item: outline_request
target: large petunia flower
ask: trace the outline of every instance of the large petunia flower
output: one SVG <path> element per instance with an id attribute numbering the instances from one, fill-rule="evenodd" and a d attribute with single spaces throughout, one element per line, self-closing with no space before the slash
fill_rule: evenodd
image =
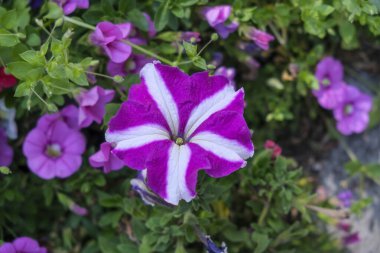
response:
<path id="1" fill-rule="evenodd" d="M 132 48 L 128 45 L 122 41 L 128 37 L 132 31 L 132 27 L 131 23 L 114 24 L 110 22 L 105 21 L 97 24 L 95 31 L 91 34 L 90 38 L 93 44 L 101 47 L 110 59 L 112 61 L 118 63 L 125 62 L 130 56 L 132 52 Z"/>
<path id="2" fill-rule="evenodd" d="M 368 95 L 361 92 L 354 86 L 347 85 L 342 89 L 343 93 L 343 101 L 333 110 L 334 116 L 337 121 L 337 128 L 339 132 L 345 135 L 349 135 L 355 133 L 360 133 L 364 131 L 367 127 L 369 123 L 369 114 L 372 108 L 372 98 Z"/>
<path id="3" fill-rule="evenodd" d="M 190 76 L 184 73 L 180 69 L 163 65 L 158 63 L 148 63 L 140 73 L 142 81 L 139 85 L 133 85 L 130 90 L 128 100 L 123 103 L 119 111 L 111 120 L 106 135 L 106 140 L 115 146 L 113 152 L 128 166 L 137 170 L 147 169 L 147 185 L 157 194 L 171 204 L 177 204 L 182 199 L 189 201 L 195 197 L 198 170 L 203 170 L 212 177 L 223 177 L 245 166 L 245 160 L 253 155 L 253 146 L 250 133 L 243 116 L 244 100 L 244 90 L 236 91 L 224 76 L 211 76 L 206 72 L 196 73 Z"/>
<path id="4" fill-rule="evenodd" d="M 99 86 L 96 86 L 91 89 L 84 91 L 78 95 L 76 99 L 79 105 L 79 127 L 82 128 L 87 127 L 93 123 L 94 121 L 100 124 L 102 121 L 105 114 L 105 108 L 106 104 L 110 102 L 113 98 L 115 93 L 113 90 L 108 90 L 104 89 Z"/>
<path id="5" fill-rule="evenodd" d="M 340 61 L 335 59 L 332 57 L 325 57 L 318 63 L 316 68 L 315 75 L 319 83 L 319 88 L 312 93 L 316 96 L 321 107 L 328 109 L 333 109 L 343 101 L 344 97 L 344 93 L 343 89 L 346 85 L 343 80 L 343 67 Z"/>
<path id="6" fill-rule="evenodd" d="M 85 138 L 78 130 L 72 129 L 62 120 L 58 119 L 56 114 L 45 115 L 40 118 L 35 128 L 29 132 L 23 144 L 23 152 L 27 159 L 28 166 L 33 173 L 46 180 L 56 178 L 66 178 L 72 175 L 80 168 L 82 161 L 82 155 L 85 150 Z"/>
<path id="7" fill-rule="evenodd" d="M 0 248 L 0 253 L 47 253 L 47 249 L 45 247 L 41 247 L 37 241 L 31 238 L 27 237 L 19 237 L 11 243 L 8 242 L 1 245 Z"/>

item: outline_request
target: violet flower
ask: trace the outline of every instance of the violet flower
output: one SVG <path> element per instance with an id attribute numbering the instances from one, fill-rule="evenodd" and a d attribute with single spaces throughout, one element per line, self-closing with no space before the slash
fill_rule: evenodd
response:
<path id="1" fill-rule="evenodd" d="M 107 72 L 110 76 L 114 76 L 119 75 L 123 77 L 127 76 L 129 74 L 135 74 L 139 73 L 143 66 L 147 63 L 152 61 L 151 59 L 147 58 L 143 55 L 139 54 L 132 54 L 127 61 L 121 63 L 117 63 L 110 61 L 107 64 Z"/>
<path id="2" fill-rule="evenodd" d="M 339 200 L 343 207 L 347 208 L 351 207 L 353 196 L 352 192 L 349 190 L 345 190 L 341 192 L 337 195 L 337 196 Z"/>
<path id="3" fill-rule="evenodd" d="M 3 129 L 1 127 L 0 130 L 0 151 L 1 149 L 0 156 L 0 166 L 8 166 L 12 163 L 13 159 L 13 152 L 12 148 L 8 145 L 7 138 L 7 137 Z"/>
<path id="4" fill-rule="evenodd" d="M 359 233 L 358 232 L 354 232 L 356 233 L 353 233 L 343 237 L 342 240 L 343 245 L 348 246 L 354 244 L 361 242 L 360 241 Z"/>
<path id="5" fill-rule="evenodd" d="M 15 121 L 16 111 L 14 108 L 10 108 L 6 107 L 6 106 L 3 99 L 0 99 L 0 128 L 4 129 L 6 134 L 9 138 L 13 140 L 17 139 L 18 133 L 17 129 L 17 125 Z"/>
<path id="6" fill-rule="evenodd" d="M 321 107 L 328 109 L 333 109 L 343 101 L 343 90 L 342 88 L 346 85 L 343 80 L 343 67 L 340 61 L 335 59 L 331 57 L 325 57 L 318 63 L 316 68 L 315 75 L 319 83 L 319 89 L 313 91 L 314 96 L 316 96 Z"/>
<path id="7" fill-rule="evenodd" d="M 212 61 L 209 63 L 217 67 L 221 65 L 223 61 L 224 58 L 223 53 L 219 52 L 214 52 L 216 53 L 213 53 L 212 57 Z"/>
<path id="8" fill-rule="evenodd" d="M 235 68 L 228 68 L 224 66 L 222 66 L 215 70 L 215 75 L 220 75 L 225 77 L 230 81 L 231 85 L 233 85 L 235 88 L 235 83 L 234 79 L 235 79 L 236 72 Z"/>
<path id="9" fill-rule="evenodd" d="M 89 158 L 89 162 L 91 166 L 95 168 L 102 167 L 103 167 L 103 169 L 104 173 L 108 173 L 112 171 L 120 170 L 124 165 L 122 161 L 117 157 L 113 154 L 111 153 L 112 149 L 112 145 L 106 142 L 101 144 L 100 149 L 99 151 L 94 154 Z"/>
<path id="10" fill-rule="evenodd" d="M 343 100 L 340 104 L 335 107 L 333 111 L 335 119 L 337 120 L 337 128 L 339 132 L 345 135 L 349 135 L 355 133 L 360 133 L 364 131 L 367 127 L 369 123 L 369 114 L 372 108 L 372 99 L 370 96 L 363 93 L 359 91 L 356 87 L 347 85 L 342 88 Z"/>
<path id="11" fill-rule="evenodd" d="M 206 19 L 210 26 L 214 28 L 223 39 L 226 39 L 229 35 L 230 33 L 235 32 L 239 25 L 236 21 L 231 22 L 230 24 L 226 24 L 226 22 L 231 14 L 232 8 L 230 5 L 218 5 L 220 6 L 204 7 L 201 12 L 201 13 L 205 19 Z"/>
<path id="12" fill-rule="evenodd" d="M 57 120 L 55 115 L 46 115 L 41 117 L 34 129 L 29 132 L 23 144 L 23 152 L 27 159 L 28 166 L 32 172 L 41 178 L 46 180 L 56 178 L 66 178 L 72 175 L 80 168 L 82 161 L 82 157 L 81 156 L 85 150 L 85 138 L 79 131 L 72 129 L 62 120 Z"/>
<path id="13" fill-rule="evenodd" d="M 116 25 L 109 22 L 102 22 L 98 23 L 94 32 L 89 36 L 93 44 L 101 47 L 105 52 L 112 62 L 120 63 L 126 61 L 130 56 L 132 52 L 132 48 L 128 45 L 122 41 L 128 37 L 132 29 L 132 25 L 130 23 L 116 24 Z"/>
<path id="14" fill-rule="evenodd" d="M 74 12 L 77 8 L 80 9 L 88 9 L 90 4 L 89 1 L 90 0 L 55 0 L 56 3 L 62 8 L 65 15 L 69 15 Z"/>
<path id="15" fill-rule="evenodd" d="M 105 114 L 105 105 L 110 102 L 113 98 L 115 93 L 113 90 L 106 90 L 98 86 L 94 86 L 92 89 L 84 91 L 77 96 L 76 99 L 79 105 L 79 127 L 84 128 L 82 127 L 87 127 L 91 125 L 93 121 L 97 122 L 99 124 L 101 123 Z"/>
<path id="16" fill-rule="evenodd" d="M 0 253 L 47 253 L 47 249 L 45 247 L 41 247 L 37 241 L 31 238 L 27 237 L 20 237 L 18 238 L 12 242 L 7 242 L 1 245 L 0 248 Z"/>
<path id="17" fill-rule="evenodd" d="M 147 169 L 147 186 L 169 203 L 177 205 L 182 198 L 188 202 L 195 198 L 198 171 L 203 170 L 212 177 L 224 177 L 245 166 L 246 160 L 253 155 L 254 151 L 250 132 L 243 117 L 244 101 L 244 93 L 242 89 L 236 92 L 228 80 L 221 76 L 209 76 L 208 72 L 195 73 L 191 77 L 182 72 L 179 68 L 166 66 L 158 63 L 148 63 L 141 71 L 141 84 L 130 87 L 128 100 L 124 102 L 116 115 L 111 119 L 106 135 L 107 142 L 113 143 L 115 147 L 113 153 L 123 160 L 126 165 L 133 169 L 140 170 Z"/>
<path id="18" fill-rule="evenodd" d="M 42 6 L 43 2 L 43 0 L 30 0 L 29 3 L 30 6 L 33 10 L 38 9 Z"/>
<path id="19" fill-rule="evenodd" d="M 269 43 L 275 39 L 271 34 L 265 32 L 260 30 L 253 27 L 251 27 L 248 32 L 248 38 L 255 42 L 257 46 L 266 51 L 269 49 Z"/>
<path id="20" fill-rule="evenodd" d="M 225 243 L 223 242 L 221 246 L 222 247 L 219 247 L 213 242 L 209 236 L 206 237 L 207 242 L 206 249 L 207 253 L 227 253 L 227 247 Z"/>

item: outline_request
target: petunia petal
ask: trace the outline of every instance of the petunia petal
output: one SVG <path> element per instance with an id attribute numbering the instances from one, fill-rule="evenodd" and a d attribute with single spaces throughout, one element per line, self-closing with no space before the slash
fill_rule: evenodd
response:
<path id="1" fill-rule="evenodd" d="M 168 89 L 160 74 L 155 67 L 155 64 L 149 63 L 142 68 L 141 73 L 141 78 L 145 81 L 145 85 L 147 86 L 149 93 L 157 105 L 164 118 L 165 118 L 171 130 L 172 134 L 177 135 L 179 128 L 179 114 L 178 110 L 177 105 L 174 100 L 172 95 Z"/>

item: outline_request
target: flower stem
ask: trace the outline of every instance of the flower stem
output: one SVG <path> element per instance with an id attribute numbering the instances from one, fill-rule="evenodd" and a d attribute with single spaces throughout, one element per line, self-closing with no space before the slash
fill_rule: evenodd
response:
<path id="1" fill-rule="evenodd" d="M 123 40 L 123 42 L 129 45 L 134 49 L 142 53 L 151 57 L 153 57 L 165 63 L 173 66 L 174 64 L 169 60 L 156 54 L 155 53 L 140 46 L 128 40 Z M 65 16 L 64 15 L 64 20 L 68 22 L 87 29 L 94 30 L 97 28 L 93 26 L 78 20 Z"/>
<path id="2" fill-rule="evenodd" d="M 270 207 L 272 196 L 272 194 L 271 194 L 268 199 L 261 213 L 258 221 L 258 225 L 261 226 L 262 226 L 267 215 Z"/>
<path id="3" fill-rule="evenodd" d="M 270 22 L 268 23 L 269 27 L 275 36 L 278 41 L 281 45 L 285 45 L 285 43 L 286 43 L 284 39 L 280 34 L 276 27 Z"/>

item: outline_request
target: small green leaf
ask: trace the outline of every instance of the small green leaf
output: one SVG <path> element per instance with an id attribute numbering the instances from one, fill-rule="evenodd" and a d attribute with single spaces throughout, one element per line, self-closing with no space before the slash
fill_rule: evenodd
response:
<path id="1" fill-rule="evenodd" d="M 193 62 L 194 65 L 204 70 L 207 70 L 207 64 L 205 60 L 206 59 L 204 59 L 200 57 L 196 57 Z"/>
<path id="2" fill-rule="evenodd" d="M 169 13 L 170 15 L 169 8 L 169 7 L 171 0 L 165 0 L 165 2 L 161 3 L 161 4 L 155 16 L 154 21 L 155 27 L 157 31 L 159 31 L 163 30 L 168 23 L 169 19 Z"/>
<path id="3" fill-rule="evenodd" d="M 138 9 L 133 9 L 127 13 L 127 19 L 132 22 L 135 26 L 139 28 L 140 30 L 147 31 L 149 30 L 149 26 L 148 22 L 145 17 L 143 13 Z"/>
<path id="4" fill-rule="evenodd" d="M 48 14 L 45 15 L 44 18 L 49 19 L 58 19 L 62 17 L 63 17 L 63 12 L 62 8 L 58 6 L 59 5 L 54 2 L 48 2 Z"/>
<path id="5" fill-rule="evenodd" d="M 19 39 L 17 35 L 10 32 L 4 29 L 0 28 L 0 47 L 12 47 L 16 45 L 20 42 Z"/>
<path id="6" fill-rule="evenodd" d="M 187 55 L 191 58 L 196 56 L 197 52 L 197 45 L 192 45 L 194 44 L 184 41 L 183 40 L 183 45 L 185 49 Z"/>
<path id="7" fill-rule="evenodd" d="M 265 251 L 268 248 L 270 241 L 268 237 L 269 236 L 265 234 L 261 234 L 257 232 L 254 232 L 252 238 L 253 241 L 256 242 L 257 246 L 255 250 L 254 249 L 254 253 L 261 253 Z"/>
<path id="8" fill-rule="evenodd" d="M 45 58 L 39 51 L 29 50 L 24 52 L 19 56 L 27 62 L 33 65 L 40 66 L 44 66 L 45 64 Z"/>
<path id="9" fill-rule="evenodd" d="M 28 79 L 29 72 L 35 68 L 30 64 L 26 62 L 21 62 L 21 61 L 19 62 L 12 62 L 7 65 L 7 71 L 19 79 L 24 80 Z"/>
<path id="10" fill-rule="evenodd" d="M 12 172 L 9 168 L 4 166 L 0 166 L 0 173 L 6 175 L 8 175 L 12 173 Z"/>

